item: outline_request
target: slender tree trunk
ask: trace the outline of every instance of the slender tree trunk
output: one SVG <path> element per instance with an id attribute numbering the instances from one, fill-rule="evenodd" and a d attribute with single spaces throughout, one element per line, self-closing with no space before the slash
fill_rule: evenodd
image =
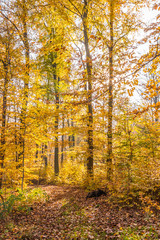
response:
<path id="1" fill-rule="evenodd" d="M 15 160 L 17 164 L 18 161 L 18 142 L 17 127 L 17 121 L 16 110 L 15 101 L 14 104 L 14 108 L 15 114 L 14 118 L 15 126 L 14 141 L 15 141 Z"/>
<path id="2" fill-rule="evenodd" d="M 87 139 L 88 144 L 88 148 L 87 167 L 87 171 L 89 176 L 93 176 L 93 119 L 92 100 L 92 61 L 89 48 L 88 29 L 87 23 L 88 13 L 88 0 L 84 0 L 84 6 L 82 19 L 83 23 L 83 28 L 85 47 L 86 55 L 87 73 L 88 92 L 87 98 L 88 116 L 88 121 L 87 125 L 88 129 L 88 141 Z"/>
<path id="3" fill-rule="evenodd" d="M 157 82 L 159 81 L 155 80 L 155 85 L 157 86 L 155 86 L 157 90 L 156 89 L 156 94 L 157 94 L 154 99 L 154 103 L 156 107 L 155 108 L 155 122 L 158 122 L 159 121 L 158 116 L 158 107 L 156 105 L 158 102 L 159 95 L 158 92 L 158 83 Z"/>
<path id="4" fill-rule="evenodd" d="M 24 172 L 25 162 L 25 158 L 24 160 L 25 156 L 23 153 L 22 166 L 22 178 L 21 189 L 23 192 L 24 184 L 24 178 L 25 170 Z M 23 152 L 25 152 L 25 141 L 23 141 Z"/>
<path id="5" fill-rule="evenodd" d="M 64 135 L 62 132 L 62 140 L 61 153 L 61 165 L 63 165 L 64 157 Z M 62 128 L 64 129 L 65 124 L 64 123 L 64 114 L 62 117 Z"/>
<path id="6" fill-rule="evenodd" d="M 75 138 L 74 133 L 73 133 L 69 135 L 68 139 L 69 145 L 68 143 L 69 147 L 69 148 L 73 148 L 75 145 Z M 73 130 L 74 125 L 72 117 L 69 122 L 69 119 L 67 119 L 68 125 L 68 127 L 72 127 Z"/>
<path id="7" fill-rule="evenodd" d="M 6 51 L 6 60 L 4 61 L 3 62 L 5 76 L 4 79 L 3 98 L 2 103 L 2 122 L 1 137 L 0 160 L 0 164 L 2 170 L 4 167 L 5 150 L 5 146 L 6 140 L 5 136 L 6 120 L 7 101 L 7 95 L 8 79 L 8 70 L 10 62 L 9 61 L 9 50 L 7 46 Z M 0 189 L 2 188 L 3 172 L 0 172 Z"/>
<path id="8" fill-rule="evenodd" d="M 7 108 L 7 94 L 9 78 L 8 71 L 9 73 L 10 61 L 10 39 L 8 26 L 7 24 L 7 28 L 8 40 L 5 45 L 5 59 L 3 60 L 1 60 L 3 65 L 4 71 L 4 84 L 2 96 L 2 126 L 1 130 L 0 149 L 0 166 L 2 171 L 0 171 L 0 189 L 2 188 L 3 174 L 4 163 L 5 157 L 5 153 L 6 135 L 5 137 L 6 131 L 6 122 L 7 114 L 6 116 Z"/>
<path id="9" fill-rule="evenodd" d="M 29 82 L 29 74 L 30 70 L 29 61 L 30 60 L 29 53 L 29 45 L 27 29 L 27 15 L 26 0 L 23 0 L 22 3 L 23 4 L 22 11 L 22 15 L 23 35 L 23 40 L 25 52 L 25 69 L 24 84 L 23 97 L 21 114 L 20 119 L 20 144 L 19 163 L 20 161 L 19 167 L 23 166 L 22 167 L 22 190 L 23 188 L 24 178 L 24 174 L 25 156 L 25 144 L 26 126 L 26 117 L 28 101 Z"/>
<path id="10" fill-rule="evenodd" d="M 128 184 L 127 182 L 128 186 L 128 193 L 130 190 L 130 185 L 132 181 L 132 174 L 131 167 L 133 159 L 133 149 L 132 142 L 131 131 L 129 125 L 129 120 L 127 116 L 126 123 L 126 134 L 127 136 L 128 134 L 127 139 L 128 137 L 127 142 L 129 142 L 129 149 L 130 151 L 129 156 L 129 160 L 127 164 L 128 172 Z M 127 110 L 127 114 L 128 116 L 128 112 Z"/>
<path id="11" fill-rule="evenodd" d="M 110 38 L 109 55 L 109 91 L 108 108 L 108 150 L 107 167 L 108 167 L 107 172 L 107 178 L 110 182 L 112 178 L 112 141 L 113 137 L 112 130 L 112 126 L 113 108 L 113 18 L 113 12 L 114 8 L 113 4 L 113 0 L 110 0 Z"/>
<path id="12" fill-rule="evenodd" d="M 57 75 L 57 63 L 55 61 L 57 57 L 57 53 L 51 52 L 50 54 L 52 67 L 53 77 L 54 85 L 55 97 L 56 113 L 54 125 L 55 129 L 55 143 L 54 160 L 54 168 L 55 176 L 58 176 L 59 172 L 59 145 L 58 141 L 59 125 L 59 83 L 60 79 Z M 55 30 L 56 29 L 52 28 L 51 35 L 51 39 L 53 38 L 54 40 L 55 36 Z"/>
<path id="13" fill-rule="evenodd" d="M 71 147 L 74 148 L 75 144 L 75 137 L 74 133 L 72 133 L 71 138 Z M 71 117 L 71 126 L 73 130 L 74 124 L 73 119 Z"/>
<path id="14" fill-rule="evenodd" d="M 69 133 L 68 138 L 68 148 L 70 148 L 71 137 Z M 68 129 L 70 126 L 70 122 L 69 117 L 68 115 L 67 123 L 68 125 Z"/>
<path id="15" fill-rule="evenodd" d="M 48 145 L 45 143 L 43 146 L 43 160 L 45 167 L 45 169 L 48 165 L 48 156 L 47 158 Z M 46 105 L 48 105 L 50 98 L 50 80 L 48 75 L 47 91 L 47 98 Z M 47 129 L 45 129 L 45 133 L 47 136 Z"/>
<path id="16" fill-rule="evenodd" d="M 47 149 L 48 149 L 46 144 L 42 144 L 42 157 L 44 164 L 44 165 L 46 168 L 48 164 L 47 153 Z"/>
<path id="17" fill-rule="evenodd" d="M 38 162 L 38 152 L 39 154 L 38 147 L 39 147 L 37 143 L 36 145 L 36 149 L 35 158 L 35 162 Z"/>
<path id="18" fill-rule="evenodd" d="M 128 169 L 128 184 L 130 189 L 130 184 L 132 181 L 132 175 L 131 166 L 133 158 L 133 150 L 132 141 L 131 134 L 131 130 L 128 129 L 128 136 L 130 152 L 129 158 Z"/>
<path id="19" fill-rule="evenodd" d="M 55 95 L 56 109 L 55 124 L 55 134 L 56 132 L 55 141 L 55 150 L 54 161 L 54 165 L 55 175 L 58 176 L 59 172 L 59 152 L 58 141 L 58 137 L 59 121 L 59 82 L 60 80 L 58 76 L 58 80 L 56 75 L 55 73 L 54 77 L 55 89 Z"/>

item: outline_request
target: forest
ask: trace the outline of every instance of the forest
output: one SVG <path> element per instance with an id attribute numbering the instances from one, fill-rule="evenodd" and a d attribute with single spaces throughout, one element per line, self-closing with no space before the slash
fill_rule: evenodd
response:
<path id="1" fill-rule="evenodd" d="M 0 7 L 0 184 L 0 239 L 46 239 L 50 240 L 59 239 L 95 239 L 99 240 L 112 239 L 160 239 L 160 97 L 160 2 L 153 0 L 0 0 Z"/>

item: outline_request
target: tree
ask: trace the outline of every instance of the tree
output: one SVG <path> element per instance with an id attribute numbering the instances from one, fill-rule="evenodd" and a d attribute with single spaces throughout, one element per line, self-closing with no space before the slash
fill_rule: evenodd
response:
<path id="1" fill-rule="evenodd" d="M 22 104 L 21 115 L 20 120 L 21 124 L 20 147 L 19 159 L 21 163 L 21 159 L 22 161 L 22 166 L 23 170 L 22 181 L 22 190 L 23 188 L 24 181 L 24 177 L 25 151 L 25 144 L 26 126 L 26 119 L 28 100 L 29 82 L 30 64 L 30 53 L 28 36 L 27 21 L 27 5 L 26 0 L 22 0 L 22 1 L 19 6 L 21 9 L 21 19 L 23 28 L 22 31 L 22 37 L 24 46 L 25 54 L 25 63 L 24 82 L 24 88 Z"/>
<path id="2" fill-rule="evenodd" d="M 132 45 L 134 41 L 133 33 L 137 31 L 140 27 L 140 23 L 137 17 L 133 11 L 133 7 L 138 3 L 135 1 L 129 1 L 125 2 L 120 0 L 112 1 L 114 0 L 108 0 L 105 5 L 103 2 L 101 9 L 102 9 L 102 14 L 101 18 L 105 20 L 103 24 L 98 20 L 100 19 L 95 19 L 97 32 L 101 42 L 106 46 L 101 62 L 102 64 L 107 65 L 108 71 L 108 75 L 106 78 L 106 82 L 108 79 L 107 87 L 104 92 L 108 92 L 108 134 L 107 132 L 108 142 L 107 165 L 107 177 L 109 181 L 112 181 L 113 169 L 113 121 L 114 103 L 114 99 L 116 95 L 117 89 L 121 89 L 121 87 L 128 81 L 129 83 L 129 78 L 127 78 L 131 70 L 131 63 L 133 55 L 133 49 Z M 105 57 L 108 61 L 108 65 L 104 62 Z M 127 12 L 126 14 L 125 7 L 127 7 Z M 139 8 L 141 7 L 141 3 L 139 3 Z"/>
<path id="3" fill-rule="evenodd" d="M 0 162 L 1 166 L 0 179 L 0 189 L 2 188 L 3 172 L 5 155 L 6 141 L 6 130 L 7 110 L 7 100 L 8 88 L 8 84 L 10 80 L 10 74 L 11 54 L 11 46 L 13 38 L 12 34 L 14 33 L 10 34 L 10 31 L 13 31 L 9 23 L 2 19 L 1 23 L 3 27 L 3 31 L 0 36 L 0 44 L 1 48 L 0 57 L 0 61 L 2 65 L 2 79 L 0 80 L 3 80 L 2 95 L 2 125 L 1 129 L 0 152 Z"/>
<path id="4" fill-rule="evenodd" d="M 84 0 L 84 4 L 81 17 L 82 19 L 83 25 L 84 41 L 86 54 L 86 58 L 87 76 L 88 90 L 87 97 L 88 115 L 87 127 L 88 127 L 88 148 L 87 167 L 88 175 L 91 176 L 93 175 L 93 119 L 92 100 L 92 77 L 93 79 L 92 70 L 92 60 L 89 47 L 88 27 L 88 13 L 90 5 L 90 1 L 86 0 Z"/>
<path id="5" fill-rule="evenodd" d="M 68 20 L 70 14 L 70 18 L 76 19 L 78 17 L 81 21 L 83 28 L 83 35 L 85 50 L 86 58 L 85 63 L 86 61 L 86 79 L 88 87 L 87 90 L 87 99 L 88 117 L 87 123 L 88 133 L 88 137 L 87 144 L 88 142 L 87 161 L 87 167 L 88 175 L 92 176 L 93 174 L 93 119 L 92 98 L 92 80 L 93 76 L 92 71 L 92 60 L 89 47 L 89 34 L 88 30 L 89 24 L 89 13 L 91 6 L 92 1 L 88 0 L 83 1 L 85 2 L 77 1 L 67 1 L 56 3 L 56 5 L 61 13 L 61 15 L 63 11 L 63 18 Z M 73 14 L 74 18 L 71 16 Z"/>

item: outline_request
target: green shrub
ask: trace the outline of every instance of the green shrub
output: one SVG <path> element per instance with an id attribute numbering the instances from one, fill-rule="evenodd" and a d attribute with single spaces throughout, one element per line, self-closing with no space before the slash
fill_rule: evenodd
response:
<path id="1" fill-rule="evenodd" d="M 48 196 L 45 191 L 44 191 L 40 188 L 36 188 L 31 190 L 22 191 L 19 189 L 18 188 L 16 194 L 12 194 L 10 195 L 5 199 L 4 200 L 2 193 L 1 196 L 2 201 L 0 204 L 0 217 L 2 218 L 9 214 L 14 210 L 28 212 L 31 210 L 31 204 L 33 204 L 35 202 L 46 201 L 48 200 Z"/>

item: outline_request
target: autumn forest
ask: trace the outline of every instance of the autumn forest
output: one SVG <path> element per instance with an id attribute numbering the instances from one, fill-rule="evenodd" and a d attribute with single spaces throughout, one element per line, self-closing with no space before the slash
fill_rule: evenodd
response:
<path id="1" fill-rule="evenodd" d="M 99 201 L 98 191 L 103 189 L 104 196 L 100 196 L 100 199 L 106 199 L 106 192 L 111 202 L 116 202 L 118 206 L 122 203 L 133 205 L 141 203 L 149 204 L 149 212 L 154 205 L 153 213 L 160 210 L 158 203 L 160 199 L 160 76 L 160 4 L 155 0 L 12 0 L 0 0 L 0 7 L 0 149 L 0 202 L 2 199 L 0 214 L 4 215 L 4 205 L 11 193 L 18 190 L 22 194 L 29 187 L 33 188 L 39 186 L 46 188 L 40 195 L 50 191 L 47 186 L 56 186 L 57 191 L 65 191 L 69 188 L 79 191 L 81 196 L 87 191 L 89 200 Z M 9 239 L 111 239 L 100 233 L 96 236 L 89 234 L 80 238 L 74 236 L 62 234 L 60 238 L 39 237 L 21 238 L 1 238 Z M 158 238 L 122 238 L 118 235 L 114 239 L 160 239 Z"/>

